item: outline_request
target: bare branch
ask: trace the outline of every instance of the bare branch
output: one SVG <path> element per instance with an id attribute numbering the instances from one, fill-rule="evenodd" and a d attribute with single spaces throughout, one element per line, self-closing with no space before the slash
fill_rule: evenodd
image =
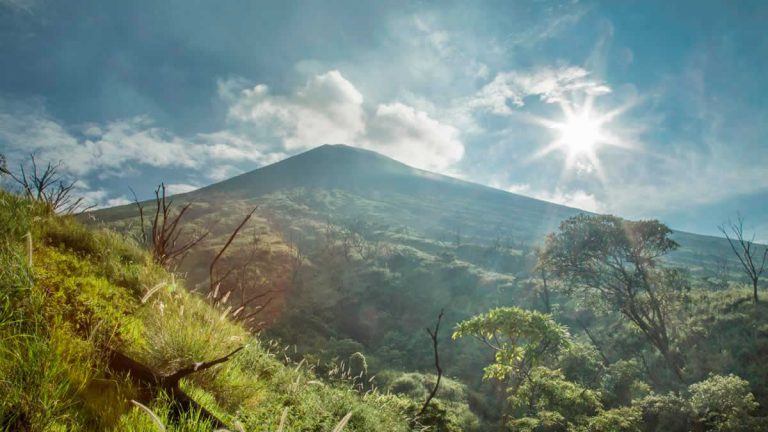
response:
<path id="1" fill-rule="evenodd" d="M 194 247 L 210 235 L 208 230 L 201 233 L 194 235 L 185 242 L 178 243 L 184 232 L 180 225 L 182 219 L 192 204 L 188 203 L 177 212 L 173 212 L 173 200 L 167 200 L 167 192 L 165 184 L 161 183 L 155 190 L 155 212 L 152 220 L 151 235 L 151 244 L 150 244 L 145 226 L 144 205 L 138 201 L 135 192 L 131 189 L 134 197 L 134 201 L 139 213 L 141 228 L 141 237 L 142 243 L 151 248 L 154 261 L 163 267 L 167 267 L 173 262 L 179 261 Z"/>
<path id="2" fill-rule="evenodd" d="M 61 176 L 59 172 L 62 162 L 54 164 L 49 162 L 44 169 L 40 169 L 34 154 L 30 154 L 31 171 L 21 162 L 18 175 L 5 168 L 5 158 L 0 161 L 0 173 L 9 175 L 14 182 L 20 187 L 22 195 L 29 199 L 44 203 L 52 212 L 64 214 L 72 214 L 86 211 L 95 206 L 84 206 L 83 197 L 76 198 L 72 196 L 77 180 L 68 180 Z"/>
<path id="3" fill-rule="evenodd" d="M 211 262 L 209 268 L 209 291 L 213 292 L 215 286 L 220 284 L 225 278 L 218 278 L 214 277 L 215 269 L 216 265 L 241 230 L 254 214 L 258 207 L 254 207 L 244 218 L 232 233 L 221 249 L 219 251 Z M 219 299 L 216 298 L 211 298 L 214 303 Z"/>
<path id="4" fill-rule="evenodd" d="M 437 372 L 437 379 L 435 385 L 423 405 L 417 416 L 421 416 L 424 412 L 438 391 L 442 375 L 442 369 L 439 362 L 438 343 L 438 334 L 441 321 L 444 312 L 441 308 L 434 331 L 428 328 L 426 330 L 433 342 L 433 346 L 435 365 Z"/>

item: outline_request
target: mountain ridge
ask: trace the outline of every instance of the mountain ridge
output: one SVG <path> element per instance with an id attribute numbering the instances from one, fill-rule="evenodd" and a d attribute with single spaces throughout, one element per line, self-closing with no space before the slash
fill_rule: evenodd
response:
<path id="1" fill-rule="evenodd" d="M 307 199 L 311 201 L 285 211 L 284 223 L 292 226 L 298 207 L 316 208 L 315 220 L 361 219 L 381 224 L 412 228 L 432 239 L 462 236 L 479 244 L 498 243 L 502 238 L 531 245 L 540 244 L 548 233 L 555 231 L 562 220 L 588 211 L 518 194 L 412 167 L 376 152 L 343 144 L 325 144 L 280 161 L 187 193 L 174 195 L 176 202 L 207 203 L 211 212 L 224 201 L 239 202 L 244 206 L 264 205 L 264 201 L 271 201 L 266 206 L 268 213 L 271 206 L 285 207 L 284 200 Z M 677 262 L 702 268 L 727 260 L 733 260 L 726 240 L 719 237 L 674 230 L 674 237 L 682 246 L 673 256 Z M 135 206 L 130 204 L 92 212 L 94 217 L 107 223 L 136 217 Z M 288 192 L 294 197 L 276 199 L 268 198 Z M 336 195 L 325 196 L 334 190 Z"/>
<path id="2" fill-rule="evenodd" d="M 353 175 L 367 179 L 389 177 L 389 180 L 404 176 L 413 176 L 428 182 L 444 182 L 465 189 L 472 189 L 478 193 L 487 193 L 514 197 L 569 211 L 590 212 L 576 208 L 498 189 L 485 185 L 413 167 L 374 151 L 344 144 L 324 144 L 274 163 L 201 188 L 187 194 L 193 195 L 230 188 L 229 193 L 233 187 L 247 186 L 250 193 L 259 192 L 259 183 L 244 184 L 247 180 L 256 179 L 260 176 L 268 176 L 267 181 L 275 174 L 285 175 L 285 169 L 303 169 L 302 174 L 321 181 L 314 185 L 342 187 L 346 184 L 340 181 L 348 178 Z M 282 176 L 283 183 L 278 187 L 305 186 L 304 182 L 285 182 L 286 178 Z M 333 172 L 333 167 L 346 169 L 342 175 Z M 356 184 L 363 186 L 366 182 L 357 180 Z M 379 164 L 371 169 L 365 170 L 374 164 Z M 358 166 L 363 162 L 367 166 Z"/>

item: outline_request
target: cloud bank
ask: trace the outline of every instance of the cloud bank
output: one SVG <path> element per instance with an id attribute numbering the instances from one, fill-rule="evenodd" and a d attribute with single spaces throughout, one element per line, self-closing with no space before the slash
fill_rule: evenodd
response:
<path id="1" fill-rule="evenodd" d="M 365 106 L 363 96 L 351 82 L 344 78 L 339 71 L 334 70 L 313 77 L 302 87 L 287 95 L 273 95 L 264 83 L 233 93 L 233 83 L 220 83 L 221 97 L 229 101 L 228 120 L 231 126 L 242 133 L 255 135 L 264 140 L 277 143 L 286 151 L 291 152 L 308 149 L 324 143 L 342 143 L 361 147 L 379 152 L 408 164 L 429 170 L 444 171 L 460 160 L 465 152 L 457 128 L 434 119 L 425 112 L 400 102 L 381 104 L 369 109 Z"/>

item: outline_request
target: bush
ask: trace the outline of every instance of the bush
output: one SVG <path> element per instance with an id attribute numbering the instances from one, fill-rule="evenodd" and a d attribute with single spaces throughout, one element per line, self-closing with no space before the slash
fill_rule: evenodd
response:
<path id="1" fill-rule="evenodd" d="M 689 402 L 683 398 L 673 393 L 663 395 L 651 394 L 638 401 L 634 401 L 632 404 L 641 410 L 643 417 L 643 430 L 650 432 L 685 432 L 690 430 L 692 422 L 692 410 Z"/>
<path id="2" fill-rule="evenodd" d="M 748 382 L 734 375 L 723 376 L 714 375 L 701 382 L 689 386 L 691 407 L 698 420 L 706 426 L 707 430 L 720 431 L 752 431 L 756 420 L 752 415 L 759 406 L 750 390 Z"/>

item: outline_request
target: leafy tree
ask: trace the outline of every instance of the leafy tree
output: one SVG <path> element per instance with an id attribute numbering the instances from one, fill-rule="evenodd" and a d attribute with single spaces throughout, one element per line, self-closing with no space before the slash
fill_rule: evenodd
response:
<path id="1" fill-rule="evenodd" d="M 613 409 L 602 411 L 597 415 L 589 419 L 587 430 L 591 432 L 639 432 L 642 430 L 640 426 L 642 423 L 641 411 L 634 407 L 621 407 Z"/>
<path id="2" fill-rule="evenodd" d="M 513 430 L 562 431 L 573 430 L 575 425 L 581 425 L 586 424 L 588 418 L 595 415 L 602 407 L 598 393 L 567 380 L 561 371 L 542 367 L 536 367 L 531 372 L 528 379 L 521 385 L 517 392 L 510 397 L 511 404 L 514 409 L 523 414 L 521 418 L 510 421 L 510 425 Z"/>
<path id="3" fill-rule="evenodd" d="M 750 390 L 749 382 L 734 375 L 724 376 L 714 375 L 706 380 L 692 385 L 688 388 L 691 394 L 690 401 L 693 410 L 699 421 L 703 423 L 708 430 L 719 431 L 750 431 L 757 430 L 757 419 L 751 415 L 758 408 L 758 404 Z"/>
<path id="4" fill-rule="evenodd" d="M 522 309 L 518 307 L 501 307 L 458 323 L 452 336 L 453 340 L 470 335 L 479 340 L 495 351 L 495 363 L 485 368 L 485 378 L 503 380 L 511 379 L 514 387 L 521 385 L 528 376 L 533 367 L 543 364 L 554 358 L 561 349 L 569 345 L 569 336 L 567 330 L 552 319 L 550 315 Z"/>
<path id="5" fill-rule="evenodd" d="M 518 307 L 501 307 L 458 323 L 452 336 L 453 340 L 467 336 L 471 336 L 481 341 L 495 351 L 495 362 L 485 368 L 484 379 L 495 379 L 508 385 L 507 391 L 513 398 L 517 396 L 520 389 L 531 377 L 531 372 L 538 366 L 545 365 L 553 362 L 561 350 L 570 345 L 570 338 L 566 329 L 554 321 L 550 315 L 522 309 Z M 507 415 L 502 414 L 502 424 L 507 424 Z"/>
<path id="6" fill-rule="evenodd" d="M 677 243 L 670 239 L 671 229 L 656 220 L 632 222 L 614 216 L 592 215 L 578 215 L 562 222 L 559 232 L 548 236 L 541 257 L 542 265 L 550 269 L 562 282 L 566 293 L 577 294 L 599 306 L 620 313 L 635 325 L 653 346 L 657 348 L 679 380 L 683 379 L 680 358 L 673 352 L 671 340 L 672 332 L 670 319 L 682 293 L 688 289 L 686 276 L 679 270 L 659 267 L 659 258 L 678 247 Z"/>
<path id="7" fill-rule="evenodd" d="M 641 411 L 643 416 L 643 430 L 650 432 L 686 432 L 691 430 L 692 422 L 692 413 L 689 401 L 677 394 L 673 393 L 663 394 L 651 394 L 641 399 L 635 400 L 632 405 Z"/>

